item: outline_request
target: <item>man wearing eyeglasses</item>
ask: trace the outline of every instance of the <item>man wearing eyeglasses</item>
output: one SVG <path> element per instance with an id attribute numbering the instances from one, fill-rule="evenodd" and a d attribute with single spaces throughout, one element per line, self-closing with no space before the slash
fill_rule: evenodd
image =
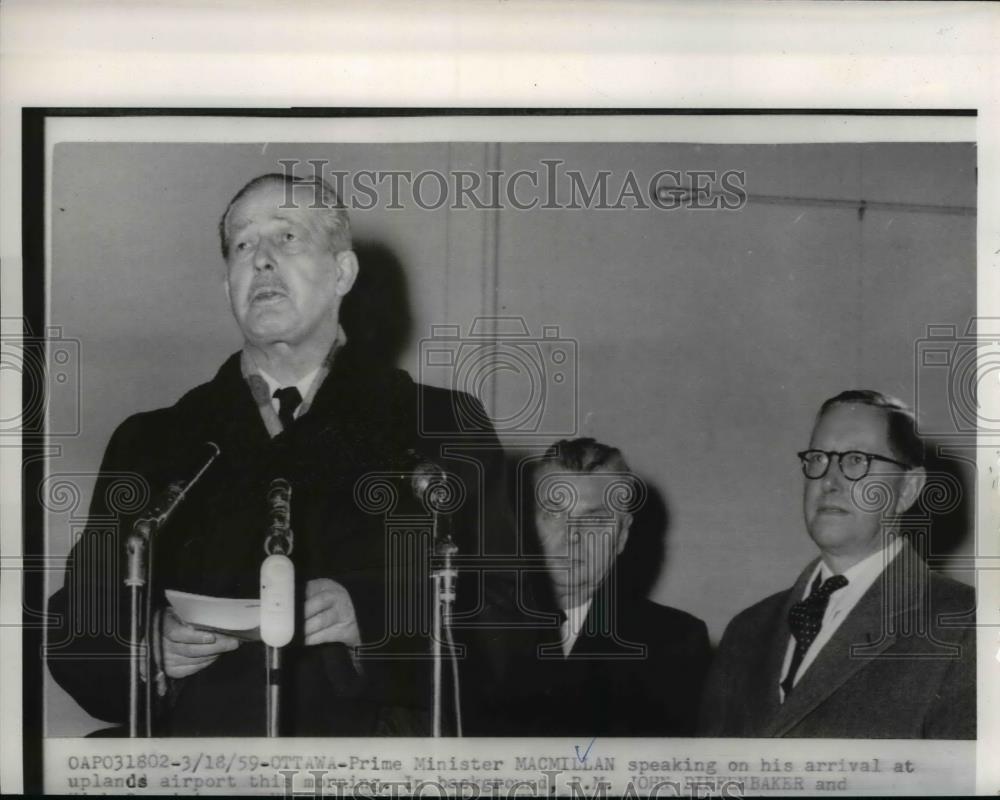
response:
<path id="1" fill-rule="evenodd" d="M 827 400 L 820 409 L 808 448 L 798 454 L 804 476 L 803 508 L 807 532 L 821 552 L 789 590 L 775 594 L 739 614 L 726 628 L 707 686 L 701 719 L 701 733 L 712 736 L 860 738 L 925 738 L 970 739 L 976 737 L 974 592 L 970 587 L 931 572 L 905 534 L 900 518 L 915 504 L 925 484 L 924 453 L 912 413 L 900 401 L 871 390 L 853 390 Z"/>

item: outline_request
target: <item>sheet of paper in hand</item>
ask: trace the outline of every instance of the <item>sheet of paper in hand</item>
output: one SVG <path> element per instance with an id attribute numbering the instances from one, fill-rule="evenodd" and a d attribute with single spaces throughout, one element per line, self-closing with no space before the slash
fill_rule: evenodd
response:
<path id="1" fill-rule="evenodd" d="M 260 637 L 260 599 L 228 598 L 203 595 L 167 589 L 165 593 L 168 601 L 176 613 L 184 622 L 197 628 L 221 633 L 250 641 L 257 641 Z"/>

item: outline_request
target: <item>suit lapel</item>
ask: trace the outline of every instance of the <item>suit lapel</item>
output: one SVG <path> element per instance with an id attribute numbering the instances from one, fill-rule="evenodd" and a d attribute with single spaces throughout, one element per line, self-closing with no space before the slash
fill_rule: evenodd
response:
<path id="1" fill-rule="evenodd" d="M 897 638 L 890 632 L 896 628 L 886 624 L 889 617 L 908 612 L 921 598 L 904 595 L 900 599 L 894 589 L 900 586 L 906 570 L 915 568 L 926 571 L 926 566 L 905 540 L 902 549 L 873 583 L 850 612 L 798 682 L 793 692 L 780 707 L 762 735 L 766 737 L 781 737 L 827 699 L 848 680 L 894 643 Z"/>
<path id="2" fill-rule="evenodd" d="M 613 566 L 612 571 L 594 594 L 583 626 L 570 652 L 569 658 L 599 657 L 605 659 L 643 659 L 648 655 L 646 646 L 629 639 L 628 632 L 631 626 L 636 623 L 632 609 L 628 607 L 624 596 L 615 597 L 619 578 Z"/>
<path id="3" fill-rule="evenodd" d="M 245 458 L 246 451 L 265 447 L 270 438 L 248 386 L 240 371 L 240 353 L 238 352 L 228 358 L 212 381 L 211 407 L 206 412 L 206 423 L 210 430 L 223 432 L 223 452 L 229 455 L 238 453 Z"/>
<path id="4" fill-rule="evenodd" d="M 760 669 L 755 670 L 749 693 L 750 716 L 756 735 L 765 735 L 756 733 L 773 720 L 781 708 L 779 686 L 784 659 L 790 635 L 787 620 L 790 607 L 801 598 L 809 579 L 818 563 L 818 558 L 807 566 L 791 589 L 785 595 L 768 627 L 767 640 L 763 649 L 764 661 Z"/>

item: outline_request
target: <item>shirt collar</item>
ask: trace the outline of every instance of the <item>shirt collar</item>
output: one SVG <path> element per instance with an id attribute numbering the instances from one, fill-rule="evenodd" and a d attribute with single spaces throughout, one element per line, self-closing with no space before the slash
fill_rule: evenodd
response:
<path id="1" fill-rule="evenodd" d="M 848 581 L 848 586 L 835 594 L 844 597 L 859 598 L 874 582 L 891 560 L 896 556 L 903 545 L 902 537 L 894 536 L 890 543 L 849 568 L 842 573 Z M 822 559 L 806 587 L 806 596 L 810 593 L 812 584 L 818 574 L 823 583 L 834 574 Z"/>
<path id="2" fill-rule="evenodd" d="M 584 603 L 564 610 L 566 619 L 562 627 L 562 648 L 564 656 L 569 656 L 584 625 L 593 599 L 589 597 Z"/>
<path id="3" fill-rule="evenodd" d="M 301 397 L 304 398 L 308 397 L 308 393 L 319 372 L 319 366 L 305 375 L 303 378 L 293 385 L 298 389 Z M 273 398 L 275 391 L 281 388 L 286 388 L 264 370 L 258 367 L 258 372 L 268 386 L 269 395 Z"/>
<path id="4" fill-rule="evenodd" d="M 587 616 L 592 602 L 592 598 L 588 598 L 584 603 L 564 610 L 568 624 L 573 631 L 578 631 L 582 626 Z"/>

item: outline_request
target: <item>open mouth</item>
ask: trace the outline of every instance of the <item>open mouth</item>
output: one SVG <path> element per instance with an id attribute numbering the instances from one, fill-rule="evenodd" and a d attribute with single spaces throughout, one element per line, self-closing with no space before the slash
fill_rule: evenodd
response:
<path id="1" fill-rule="evenodd" d="M 264 302 L 268 302 L 281 299 L 287 296 L 283 291 L 274 287 L 267 287 L 256 290 L 252 295 L 251 303 Z"/>

